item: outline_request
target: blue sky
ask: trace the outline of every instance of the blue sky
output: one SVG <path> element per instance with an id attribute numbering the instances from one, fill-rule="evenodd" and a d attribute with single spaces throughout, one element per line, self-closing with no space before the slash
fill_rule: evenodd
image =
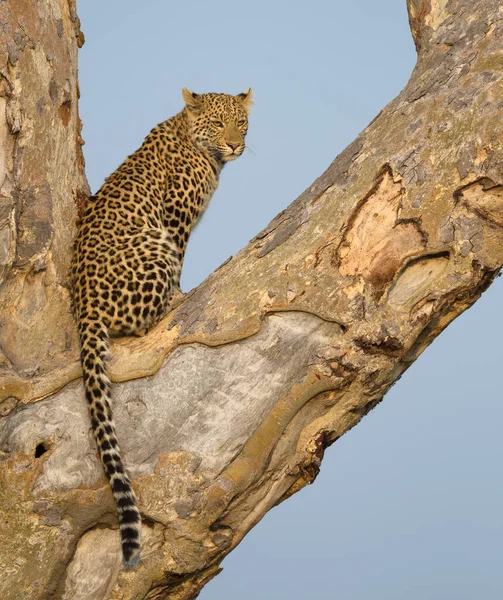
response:
<path id="1" fill-rule="evenodd" d="M 244 245 L 280 211 L 296 198 L 406 84 L 416 59 L 407 19 L 405 0 L 310 1 L 182 2 L 114 0 L 88 1 L 77 6 L 87 42 L 80 53 L 81 111 L 88 177 L 93 191 L 141 142 L 152 126 L 182 109 L 181 89 L 237 93 L 253 87 L 256 103 L 250 121 L 249 152 L 226 168 L 213 202 L 193 234 L 185 261 L 181 287 L 187 292 Z M 501 478 L 503 408 L 500 389 L 503 284 L 499 279 L 475 306 L 455 321 L 407 372 L 376 409 L 328 450 L 316 483 L 271 511 L 224 562 L 224 572 L 202 590 L 201 600 L 308 600 L 319 597 L 349 600 L 502 599 L 503 488 Z"/>

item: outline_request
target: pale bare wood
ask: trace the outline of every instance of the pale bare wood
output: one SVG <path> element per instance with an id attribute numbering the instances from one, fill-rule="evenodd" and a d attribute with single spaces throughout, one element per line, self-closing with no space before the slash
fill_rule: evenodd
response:
<path id="1" fill-rule="evenodd" d="M 218 572 L 220 561 L 270 508 L 316 478 L 325 448 L 358 422 L 444 327 L 477 299 L 503 265 L 503 103 L 501 93 L 503 62 L 503 14 L 498 0 L 409 0 L 411 26 L 418 51 L 418 63 L 406 88 L 298 199 L 233 259 L 221 267 L 144 338 L 116 341 L 111 366 L 117 427 L 144 518 L 143 564 L 136 573 L 120 572 L 120 554 L 113 505 L 91 438 L 78 365 L 78 349 L 64 282 L 78 199 L 86 189 L 79 149 L 79 123 L 76 111 L 76 53 L 79 21 L 67 5 L 54 0 L 37 9 L 58 16 L 52 29 L 39 31 L 32 2 L 1 4 L 10 28 L 4 30 L 7 52 L 14 42 L 19 59 L 3 60 L 5 121 L 0 137 L 5 176 L 0 178 L 11 225 L 4 237 L 6 280 L 0 299 L 4 323 L 1 342 L 4 353 L 0 434 L 4 462 L 1 474 L 2 535 L 0 596 L 15 599 L 28 588 L 30 598 L 157 598 L 190 599 Z M 67 52 L 54 63 L 70 82 L 71 103 L 61 88 L 54 89 L 42 60 L 48 52 Z M 32 197 L 12 192 L 32 187 L 35 138 L 47 131 L 43 165 L 38 165 L 36 185 L 46 192 Z M 23 45 L 22 31 L 32 40 Z"/>

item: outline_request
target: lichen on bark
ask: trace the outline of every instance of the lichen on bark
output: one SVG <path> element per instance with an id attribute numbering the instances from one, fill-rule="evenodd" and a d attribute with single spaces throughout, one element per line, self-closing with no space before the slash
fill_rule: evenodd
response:
<path id="1" fill-rule="evenodd" d="M 0 437 L 3 465 L 0 473 L 2 598 L 18 598 L 21 584 L 30 598 L 192 598 L 219 569 L 220 562 L 269 509 L 315 479 L 326 447 L 359 422 L 436 336 L 486 289 L 503 264 L 503 99 L 503 13 L 497 0 L 409 0 L 409 12 L 419 60 L 407 86 L 333 163 L 322 176 L 234 258 L 223 265 L 144 338 L 115 340 L 110 365 L 118 433 L 144 518 L 143 563 L 136 573 L 122 573 L 113 503 L 90 435 L 65 276 L 76 217 L 86 191 L 77 108 L 76 51 L 82 41 L 73 5 L 54 1 L 45 4 L 22 2 L 0 4 L 6 44 L 2 55 L 2 118 L 6 124 L 0 135 L 1 194 L 0 249 L 5 282 L 1 290 L 3 371 L 0 392 Z"/>

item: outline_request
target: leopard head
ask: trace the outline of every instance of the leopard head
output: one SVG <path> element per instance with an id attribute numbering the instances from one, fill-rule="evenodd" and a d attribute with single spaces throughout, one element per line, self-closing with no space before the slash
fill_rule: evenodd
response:
<path id="1" fill-rule="evenodd" d="M 189 133 L 195 146 L 202 150 L 207 152 L 222 163 L 236 159 L 242 154 L 245 148 L 245 138 L 248 127 L 248 115 L 251 109 L 252 101 L 252 90 L 234 96 L 226 94 L 209 93 L 205 94 L 196 94 L 184 88 L 182 91 L 189 128 Z"/>

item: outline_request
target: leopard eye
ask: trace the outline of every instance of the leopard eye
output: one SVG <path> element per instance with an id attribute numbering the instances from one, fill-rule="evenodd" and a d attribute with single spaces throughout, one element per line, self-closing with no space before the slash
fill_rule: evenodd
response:
<path id="1" fill-rule="evenodd" d="M 213 120 L 211 121 L 214 126 L 220 129 L 224 127 L 224 125 L 222 121 L 218 120 Z"/>
<path id="2" fill-rule="evenodd" d="M 244 119 L 242 119 L 238 121 L 238 126 L 240 127 L 245 126 L 246 122 Z"/>

